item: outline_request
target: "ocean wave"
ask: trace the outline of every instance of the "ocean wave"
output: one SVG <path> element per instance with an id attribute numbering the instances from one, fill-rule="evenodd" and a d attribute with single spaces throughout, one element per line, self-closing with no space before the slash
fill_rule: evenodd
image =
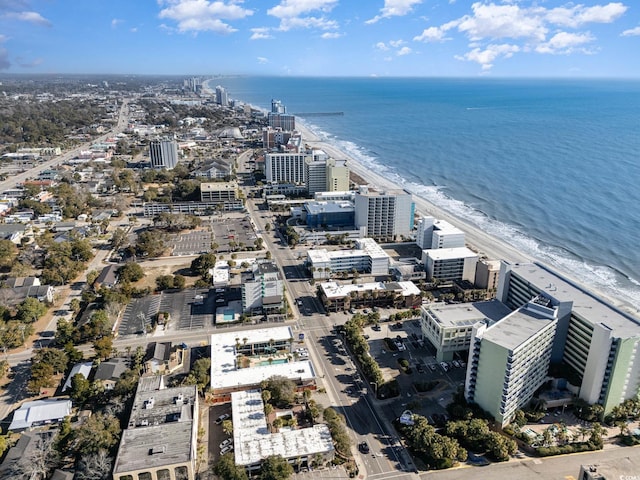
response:
<path id="1" fill-rule="evenodd" d="M 597 265 L 588 262 L 569 250 L 544 243 L 524 232 L 517 226 L 491 218 L 479 208 L 454 198 L 448 194 L 446 185 L 428 185 L 411 181 L 397 172 L 394 168 L 384 164 L 374 153 L 351 141 L 342 139 L 312 124 L 303 124 L 323 141 L 336 147 L 367 168 L 375 170 L 408 191 L 452 215 L 472 225 L 510 245 L 528 256 L 535 258 L 562 272 L 565 272 L 582 284 L 611 298 L 617 298 L 640 310 L 640 282 L 609 266 Z"/>

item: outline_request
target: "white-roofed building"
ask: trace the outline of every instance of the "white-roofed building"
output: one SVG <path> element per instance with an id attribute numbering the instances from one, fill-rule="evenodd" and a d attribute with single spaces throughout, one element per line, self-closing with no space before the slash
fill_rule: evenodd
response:
<path id="1" fill-rule="evenodd" d="M 325 463 L 333 458 L 334 448 L 330 432 L 327 426 L 322 424 L 307 428 L 293 429 L 282 429 L 276 433 L 270 433 L 264 411 L 264 406 L 260 390 L 251 390 L 232 393 L 232 409 L 235 463 L 249 470 L 257 470 L 265 458 L 275 455 L 279 455 L 291 463 L 295 463 L 299 466 L 309 465 L 319 455 L 323 457 L 321 463 Z"/>
<path id="2" fill-rule="evenodd" d="M 216 334 L 211 335 L 211 393 L 210 400 L 216 403 L 225 403 L 231 401 L 231 393 L 258 387 L 261 382 L 275 375 L 293 380 L 299 390 L 316 388 L 315 381 L 316 373 L 311 361 L 307 359 L 298 359 L 298 355 L 293 350 L 294 335 L 290 326 L 282 327 L 264 328 Z"/>
<path id="3" fill-rule="evenodd" d="M 86 379 L 88 379 L 93 366 L 93 362 L 84 362 L 82 363 L 78 363 L 73 366 L 65 382 L 61 391 L 64 392 L 71 388 L 71 383 L 73 378 L 76 374 L 80 374 Z"/>
<path id="4" fill-rule="evenodd" d="M 443 248 L 423 250 L 422 257 L 428 280 L 433 279 L 444 281 L 465 280 L 473 283 L 475 279 L 476 265 L 478 261 L 478 254 L 466 247 L 458 247 L 454 248 Z"/>
<path id="5" fill-rule="evenodd" d="M 62 399 L 54 398 L 39 400 L 24 403 L 19 409 L 14 412 L 13 420 L 8 429 L 11 430 L 22 430 L 38 426 L 46 425 L 60 422 L 71 413 L 72 403 L 70 399 L 66 398 Z"/>
<path id="6" fill-rule="evenodd" d="M 418 307 L 422 301 L 420 289 L 411 281 L 393 282 L 376 282 L 356 284 L 349 283 L 341 284 L 335 281 L 321 282 L 319 296 L 326 308 L 331 311 L 345 310 L 354 307 L 363 307 L 378 306 L 383 307 L 392 306 L 396 308 L 405 308 Z"/>
<path id="7" fill-rule="evenodd" d="M 320 279 L 330 278 L 333 273 L 354 271 L 376 275 L 388 275 L 390 259 L 389 255 L 371 238 L 355 240 L 357 248 L 353 250 L 342 250 L 330 251 L 323 249 L 315 249 L 307 251 L 307 257 L 314 279 Z"/>

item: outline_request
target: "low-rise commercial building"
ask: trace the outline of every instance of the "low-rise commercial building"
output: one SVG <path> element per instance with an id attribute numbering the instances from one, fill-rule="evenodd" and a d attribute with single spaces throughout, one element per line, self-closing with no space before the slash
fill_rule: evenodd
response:
<path id="1" fill-rule="evenodd" d="M 353 307 L 373 307 L 416 308 L 421 305 L 422 299 L 420 289 L 412 282 L 376 282 L 356 284 L 340 284 L 334 281 L 320 283 L 319 297 L 327 310 L 334 311 L 347 310 Z"/>
<path id="2" fill-rule="evenodd" d="M 196 455 L 198 424 L 198 394 L 196 385 L 171 388 L 164 388 L 164 376 L 142 377 L 139 382 L 127 428 L 123 431 L 113 470 L 113 480 L 159 480 L 164 479 L 175 480 L 179 479 L 194 480 L 196 475 Z"/>
<path id="3" fill-rule="evenodd" d="M 232 203 L 238 200 L 238 184 L 234 181 L 229 182 L 206 182 L 200 184 L 201 198 L 201 202 L 206 203 Z"/>
<path id="4" fill-rule="evenodd" d="M 278 432 L 271 432 L 268 426 L 264 411 L 264 405 L 260 390 L 250 390 L 248 391 L 235 392 L 231 394 L 232 409 L 235 465 L 243 466 L 249 471 L 258 470 L 263 460 L 270 456 L 278 455 L 292 464 L 299 468 L 310 466 L 313 460 L 323 464 L 333 459 L 334 449 L 331 434 L 327 426 L 321 423 L 308 428 L 282 429 Z"/>

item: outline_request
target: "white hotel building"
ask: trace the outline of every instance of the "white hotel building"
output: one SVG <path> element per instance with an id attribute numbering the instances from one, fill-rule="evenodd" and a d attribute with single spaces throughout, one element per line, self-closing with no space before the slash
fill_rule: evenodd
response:
<path id="1" fill-rule="evenodd" d="M 440 281 L 444 281 L 465 280 L 473 283 L 475 279 L 476 267 L 478 260 L 478 254 L 466 247 L 458 247 L 454 248 L 442 248 L 423 250 L 422 255 L 422 259 L 428 279 L 434 278 Z"/>
<path id="2" fill-rule="evenodd" d="M 357 249 L 351 250 L 346 250 L 328 251 L 324 249 L 312 249 L 307 252 L 307 259 L 313 275 L 313 279 L 325 279 L 330 278 L 332 274 L 342 272 L 350 272 L 354 270 L 361 273 L 367 273 L 371 275 L 387 275 L 389 271 L 390 258 L 386 252 L 371 238 L 365 238 L 356 240 Z"/>

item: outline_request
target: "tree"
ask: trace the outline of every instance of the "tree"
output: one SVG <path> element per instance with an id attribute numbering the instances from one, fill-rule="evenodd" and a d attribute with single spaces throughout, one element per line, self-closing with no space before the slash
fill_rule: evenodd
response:
<path id="1" fill-rule="evenodd" d="M 224 434 L 228 435 L 232 435 L 233 433 L 233 423 L 231 420 L 227 419 L 222 422 L 222 429 Z"/>
<path id="2" fill-rule="evenodd" d="M 144 272 L 141 266 L 134 262 L 127 262 L 126 264 L 118 268 L 117 272 L 119 280 L 126 283 L 132 283 L 136 282 L 141 279 L 145 276 Z"/>
<path id="3" fill-rule="evenodd" d="M 94 340 L 93 345 L 97 358 L 102 359 L 106 359 L 110 358 L 113 350 L 113 338 L 111 335 L 107 335 Z"/>
<path id="4" fill-rule="evenodd" d="M 26 323 L 31 322 L 35 322 L 47 312 L 47 306 L 35 298 L 31 297 L 28 297 L 18 306 L 16 315 L 16 319 Z"/>
<path id="5" fill-rule="evenodd" d="M 260 384 L 263 390 L 269 390 L 271 393 L 271 403 L 278 407 L 287 407 L 293 403 L 295 396 L 295 384 L 290 380 L 282 376 L 273 376 Z"/>
<path id="6" fill-rule="evenodd" d="M 142 256 L 156 257 L 162 254 L 166 245 L 163 237 L 159 231 L 144 231 L 138 235 L 135 248 L 137 253 Z"/>
<path id="7" fill-rule="evenodd" d="M 31 372 L 31 377 L 27 384 L 27 391 L 33 394 L 38 394 L 41 388 L 51 388 L 55 386 L 54 373 L 53 368 L 51 365 L 44 363 L 36 363 L 32 365 Z"/>
<path id="8" fill-rule="evenodd" d="M 110 475 L 113 461 L 106 449 L 101 448 L 96 452 L 88 455 L 80 459 L 76 473 L 74 478 L 81 480 L 107 480 L 112 477 Z"/>
<path id="9" fill-rule="evenodd" d="M 72 377 L 71 381 L 71 385 L 69 395 L 74 402 L 79 405 L 83 405 L 86 401 L 91 393 L 91 383 L 82 374 L 78 373 Z"/>
<path id="10" fill-rule="evenodd" d="M 204 358 L 201 358 L 195 361 L 191 370 L 186 378 L 184 383 L 188 385 L 197 385 L 201 392 L 203 391 L 209 383 L 210 379 L 211 360 L 209 356 Z"/>
<path id="11" fill-rule="evenodd" d="M 116 250 L 123 246 L 127 238 L 127 231 L 121 228 L 117 228 L 117 229 L 113 231 L 110 241 L 110 245 L 112 249 Z"/>
<path id="12" fill-rule="evenodd" d="M 71 451 L 76 454 L 78 458 L 85 458 L 89 455 L 96 454 L 101 450 L 106 450 L 108 451 L 118 443 L 121 431 L 119 421 L 116 416 L 107 415 L 103 413 L 96 413 L 90 417 L 79 427 L 74 430 L 71 446 Z"/>
<path id="13" fill-rule="evenodd" d="M 191 264 L 190 269 L 196 274 L 202 276 L 206 275 L 210 269 L 212 269 L 215 265 L 216 259 L 216 255 L 212 253 L 207 253 L 201 255 L 193 260 Z"/>
<path id="14" fill-rule="evenodd" d="M 64 351 L 56 348 L 41 348 L 35 352 L 32 358 L 33 365 L 43 363 L 51 366 L 54 374 L 63 373 L 67 369 L 68 363 L 68 356 Z"/>
<path id="15" fill-rule="evenodd" d="M 2 239 L 0 242 L 0 268 L 10 268 L 13 264 L 18 254 L 18 249 L 16 245 L 11 241 Z"/>
<path id="16" fill-rule="evenodd" d="M 176 274 L 173 279 L 174 288 L 179 289 L 181 290 L 185 288 L 186 284 L 186 278 L 182 275 Z"/>
<path id="17" fill-rule="evenodd" d="M 170 289 L 174 288 L 174 279 L 172 275 L 160 275 L 155 279 L 156 285 L 156 290 L 161 291 Z"/>
<path id="18" fill-rule="evenodd" d="M 223 480 L 247 480 L 248 478 L 247 474 L 244 468 L 235 464 L 233 453 L 228 453 L 221 456 L 219 460 L 214 467 L 214 473 Z"/>
<path id="19" fill-rule="evenodd" d="M 288 480 L 294 472 L 293 467 L 283 458 L 279 454 L 274 456 L 270 456 L 263 460 L 261 468 L 260 480 Z"/>

